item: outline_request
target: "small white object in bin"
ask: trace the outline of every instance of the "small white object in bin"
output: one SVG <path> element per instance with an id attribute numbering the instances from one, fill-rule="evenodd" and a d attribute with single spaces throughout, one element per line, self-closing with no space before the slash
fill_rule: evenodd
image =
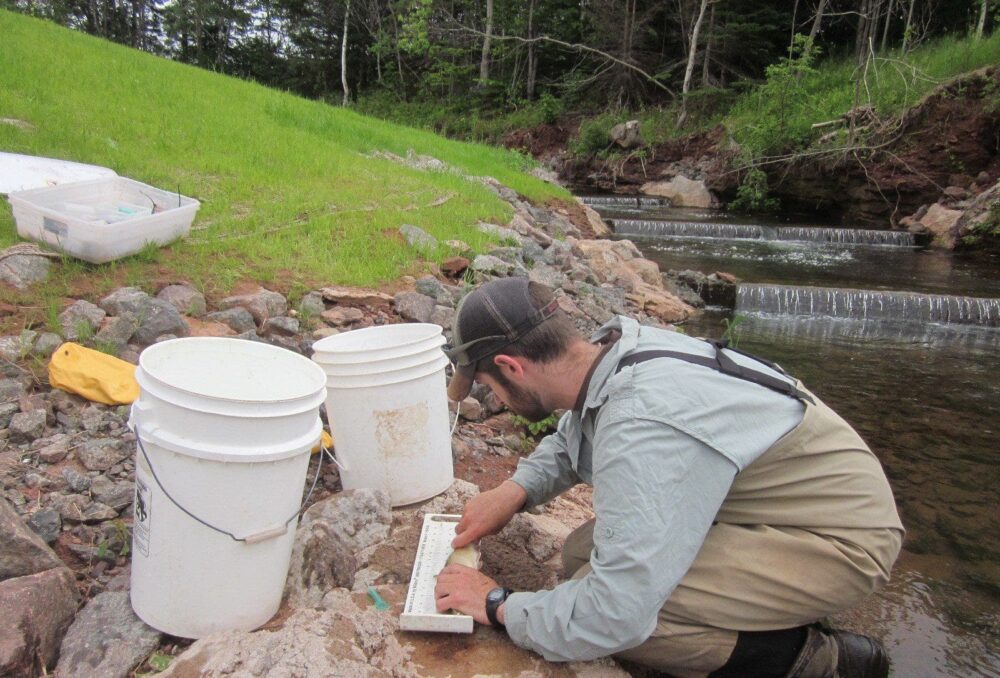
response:
<path id="1" fill-rule="evenodd" d="M 455 536 L 455 528 L 462 516 L 447 514 L 425 514 L 424 520 L 404 609 L 400 619 L 400 629 L 408 631 L 427 631 L 461 633 L 472 633 L 475 621 L 472 616 L 450 613 L 439 613 L 436 609 L 434 591 L 437 575 L 445 565 L 452 550 L 451 543 Z"/>
<path id="2" fill-rule="evenodd" d="M 71 256 L 93 263 L 103 263 L 136 253 L 149 244 L 165 245 L 187 235 L 201 202 L 172 191 L 166 191 L 125 177 L 114 176 L 92 180 L 14 192 L 8 196 L 20 237 L 44 243 Z"/>

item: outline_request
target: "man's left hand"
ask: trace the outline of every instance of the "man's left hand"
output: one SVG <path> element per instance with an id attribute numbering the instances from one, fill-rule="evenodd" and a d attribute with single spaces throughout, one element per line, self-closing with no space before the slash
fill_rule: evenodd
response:
<path id="1" fill-rule="evenodd" d="M 439 613 L 451 609 L 473 617 L 476 622 L 486 625 L 490 624 L 486 614 L 485 602 L 488 592 L 499 585 L 495 581 L 478 570 L 461 565 L 454 564 L 445 566 L 438 575 L 435 590 L 436 606 Z"/>

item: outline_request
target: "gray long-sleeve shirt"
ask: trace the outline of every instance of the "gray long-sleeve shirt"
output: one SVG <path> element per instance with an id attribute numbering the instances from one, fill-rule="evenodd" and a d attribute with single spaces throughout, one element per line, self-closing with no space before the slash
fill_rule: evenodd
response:
<path id="1" fill-rule="evenodd" d="M 582 410 L 565 413 L 555 433 L 545 438 L 532 455 L 521 462 L 511 479 L 528 491 L 527 507 L 543 503 L 580 482 L 592 484 L 596 520 L 590 573 L 546 591 L 513 593 L 504 607 L 506 631 L 517 645 L 536 651 L 551 661 L 585 660 L 607 655 L 641 644 L 653 631 L 660 609 L 692 563 L 735 476 L 802 420 L 804 405 L 792 398 L 704 367 L 669 358 L 644 362 L 615 372 L 619 362 L 625 355 L 644 350 L 670 350 L 712 356 L 714 347 L 681 334 L 643 326 L 621 316 L 602 327 L 594 337 L 595 341 L 617 329 L 622 335 L 593 371 Z M 782 375 L 747 357 L 729 352 L 736 362 L 777 377 Z"/>

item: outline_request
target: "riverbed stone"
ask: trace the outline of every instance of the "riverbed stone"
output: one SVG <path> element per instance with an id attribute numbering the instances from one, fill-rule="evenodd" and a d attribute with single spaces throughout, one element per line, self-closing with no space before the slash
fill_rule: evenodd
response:
<path id="1" fill-rule="evenodd" d="M 58 566 L 38 573 L 0 581 L 0 608 L 4 616 L 4 623 L 0 625 L 0 675 L 32 678 L 45 675 L 54 668 L 62 639 L 76 612 L 78 596 L 73 575 L 68 568 Z"/>
<path id="2" fill-rule="evenodd" d="M 670 200 L 671 204 L 678 207 L 690 207 L 707 208 L 715 206 L 716 200 L 703 181 L 690 179 L 682 175 L 678 175 L 668 180 L 651 182 L 642 185 L 640 192 L 646 195 L 664 197 Z"/>
<path id="3" fill-rule="evenodd" d="M 58 317 L 65 339 L 73 341 L 78 340 L 83 332 L 89 336 L 99 327 L 102 321 L 107 314 L 102 308 L 85 300 L 77 300 L 64 310 Z"/>
<path id="4" fill-rule="evenodd" d="M 345 327 L 364 320 L 364 312 L 360 309 L 348 306 L 334 306 L 334 307 L 324 311 L 320 314 L 320 318 L 326 323 L 334 327 Z"/>
<path id="5" fill-rule="evenodd" d="M 955 237 L 952 229 L 962 215 L 961 211 L 948 208 L 936 203 L 929 207 L 925 215 L 920 219 L 920 223 L 928 229 L 933 235 L 932 245 L 949 248 L 954 247 Z"/>
<path id="6" fill-rule="evenodd" d="M 104 437 L 92 439 L 85 442 L 77 448 L 77 456 L 85 468 L 92 471 L 105 471 L 129 457 L 130 453 L 121 439 Z"/>
<path id="7" fill-rule="evenodd" d="M 91 481 L 90 477 L 81 473 L 73 468 L 68 467 L 63 469 L 62 474 L 63 478 L 66 482 L 68 488 L 71 493 L 81 493 L 87 491 L 91 485 Z"/>
<path id="8" fill-rule="evenodd" d="M 47 544 L 52 544 L 58 537 L 62 524 L 61 517 L 57 511 L 50 507 L 37 511 L 28 518 L 27 525 Z"/>
<path id="9" fill-rule="evenodd" d="M 30 575 L 61 566 L 61 561 L 40 536 L 29 528 L 7 500 L 0 497 L 0 581 Z"/>
<path id="10" fill-rule="evenodd" d="M 46 430 L 47 414 L 45 410 L 41 409 L 18 413 L 13 415 L 9 426 L 10 436 L 10 441 L 15 444 L 33 441 L 43 436 Z"/>
<path id="11" fill-rule="evenodd" d="M 63 340 L 59 335 L 52 332 L 41 332 L 35 340 L 32 347 L 31 352 L 34 355 L 44 359 L 49 359 L 63 342 Z"/>
<path id="12" fill-rule="evenodd" d="M 27 392 L 27 386 L 24 380 L 11 378 L 0 379 L 0 402 L 7 403 L 17 403 Z"/>
<path id="13" fill-rule="evenodd" d="M 61 645 L 57 673 L 62 678 L 90 678 L 94 677 L 127 678 L 144 658 L 157 648 L 162 634 L 148 626 L 137 617 L 132 609 L 127 591 L 109 591 L 97 595 L 80 611 L 66 633 Z"/>
<path id="14" fill-rule="evenodd" d="M 137 314 L 139 326 L 132 336 L 134 342 L 144 346 L 153 344 L 160 336 L 171 334 L 180 337 L 188 336 L 189 331 L 188 325 L 174 306 L 167 302 L 160 299 L 150 299 L 143 313 Z"/>
<path id="15" fill-rule="evenodd" d="M 152 299 L 147 293 L 137 287 L 124 287 L 117 289 L 100 300 L 99 305 L 108 315 L 117 316 L 129 313 L 138 318 L 142 317 Z"/>
<path id="16" fill-rule="evenodd" d="M 51 436 L 44 440 L 45 445 L 38 450 L 38 460 L 50 464 L 58 463 L 67 457 L 70 451 L 71 439 L 69 435 L 62 433 Z"/>
<path id="17" fill-rule="evenodd" d="M 122 315 L 107 318 L 95 336 L 95 344 L 113 347 L 116 353 L 120 352 L 126 346 L 133 335 L 139 327 L 136 317 L 129 312 Z"/>
<path id="18" fill-rule="evenodd" d="M 6 429 L 9 427 L 12 417 L 19 412 L 20 408 L 16 402 L 9 402 L 7 403 L 0 404 L 0 429 Z"/>
<path id="19" fill-rule="evenodd" d="M 225 325 L 238 334 L 256 330 L 256 323 L 253 316 L 246 308 L 240 307 L 234 307 L 227 309 L 207 314 L 206 318 L 211 321 Z"/>
<path id="20" fill-rule="evenodd" d="M 30 352 L 32 343 L 38 334 L 32 331 L 26 331 L 16 335 L 11 335 L 0 337 L 0 357 L 10 363 L 17 362 Z"/>
<path id="21" fill-rule="evenodd" d="M 614 125 L 609 132 L 609 137 L 612 142 L 621 148 L 628 150 L 642 145 L 643 141 L 641 136 L 639 120 L 630 120 L 625 122 Z"/>
<path id="22" fill-rule="evenodd" d="M 326 307 L 321 292 L 313 291 L 303 296 L 298 307 L 299 313 L 305 316 L 310 317 L 318 316 L 326 310 Z"/>
<path id="23" fill-rule="evenodd" d="M 187 316 L 200 317 L 206 313 L 207 307 L 205 297 L 201 292 L 189 285 L 183 284 L 172 284 L 164 288 L 157 294 L 158 298 L 170 304 L 180 313 Z"/>
<path id="24" fill-rule="evenodd" d="M 438 246 L 438 240 L 422 229 L 417 226 L 409 224 L 403 224 L 399 229 L 400 234 L 404 237 L 409 245 L 419 250 L 435 250 Z"/>
<path id="25" fill-rule="evenodd" d="M 266 319 L 261 329 L 262 334 L 266 336 L 274 336 L 293 337 L 300 331 L 300 324 L 297 319 L 286 316 L 279 316 Z"/>
<path id="26" fill-rule="evenodd" d="M 262 325 L 268 318 L 285 315 L 288 309 L 287 299 L 282 294 L 260 287 L 254 293 L 228 297 L 222 300 L 219 305 L 223 310 L 240 307 L 245 308 L 252 316 L 257 326 Z"/>
<path id="27" fill-rule="evenodd" d="M 113 481 L 103 474 L 93 478 L 90 488 L 91 495 L 96 501 L 104 504 L 118 511 L 130 505 L 133 501 L 134 489 L 134 484 L 126 481 Z"/>
<path id="28" fill-rule="evenodd" d="M 435 308 L 435 300 L 425 295 L 418 292 L 405 291 L 395 294 L 395 308 L 397 313 L 406 320 L 415 322 L 424 323 L 429 322 Z"/>

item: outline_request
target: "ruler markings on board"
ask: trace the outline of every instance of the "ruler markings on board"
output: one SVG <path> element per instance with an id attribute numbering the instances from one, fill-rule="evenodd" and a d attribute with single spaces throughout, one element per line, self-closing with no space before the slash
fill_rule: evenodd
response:
<path id="1" fill-rule="evenodd" d="M 401 630 L 471 633 L 474 625 L 472 616 L 437 612 L 435 604 L 434 589 L 437 575 L 444 566 L 452 551 L 451 542 L 454 538 L 456 525 L 462 516 L 447 514 L 425 514 L 403 614 L 399 617 Z"/>

